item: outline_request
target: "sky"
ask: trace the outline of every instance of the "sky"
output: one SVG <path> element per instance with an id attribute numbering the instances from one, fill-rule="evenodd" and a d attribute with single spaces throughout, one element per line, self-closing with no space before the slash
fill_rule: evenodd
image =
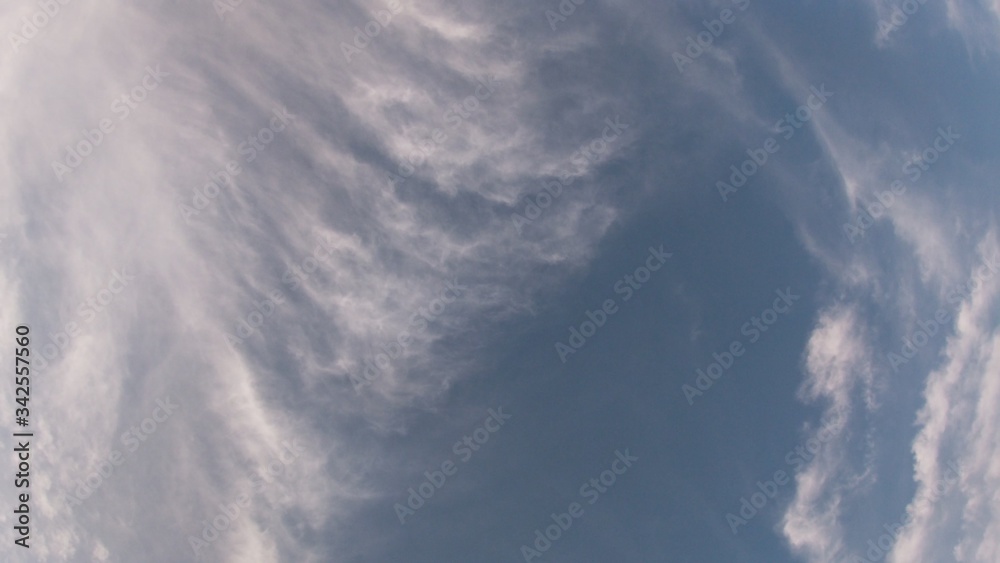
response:
<path id="1" fill-rule="evenodd" d="M 30 330 L 30 404 L 18 405 L 14 373 L 0 389 L 0 419 L 6 423 L 1 560 L 16 562 L 545 562 L 994 563 L 1000 560 L 1000 258 L 997 179 L 1000 174 L 1000 4 L 995 0 L 442 1 L 218 0 L 17 0 L 0 6 L 0 293 L 0 359 L 13 368 L 18 326 Z M 17 485 L 19 439 L 31 432 L 28 483 Z M 18 529 L 21 503 L 29 507 L 28 534 Z"/>

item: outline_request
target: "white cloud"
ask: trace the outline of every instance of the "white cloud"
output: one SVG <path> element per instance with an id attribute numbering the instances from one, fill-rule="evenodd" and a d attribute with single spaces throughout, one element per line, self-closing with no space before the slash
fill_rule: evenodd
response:
<path id="1" fill-rule="evenodd" d="M 292 519 L 311 531 L 331 526 L 377 492 L 361 477 L 374 462 L 372 449 L 338 426 L 357 420 L 370 433 L 406 432 L 405 408 L 429 408 L 454 380 L 471 373 L 481 326 L 532 309 L 535 291 L 584 262 L 617 214 L 590 179 L 600 162 L 578 171 L 577 189 L 544 217 L 548 233 L 535 239 L 517 234 L 510 219 L 513 204 L 564 165 L 579 144 L 599 135 L 604 117 L 629 110 L 597 90 L 566 107 L 558 144 L 543 133 L 555 121 L 538 110 L 552 93 L 533 85 L 519 45 L 506 42 L 483 7 L 410 2 L 350 65 L 340 48 L 382 3 L 332 7 L 323 1 L 292 5 L 247 1 L 220 22 L 210 4 L 73 3 L 20 53 L 2 55 L 4 101 L 20 108 L 0 125 L 1 230 L 4 234 L 3 326 L 33 321 L 35 353 L 70 321 L 81 330 L 36 378 L 36 529 L 32 555 L 48 561 L 180 560 L 191 556 L 188 538 L 251 485 L 255 472 L 281 455 L 287 438 L 299 437 L 307 449 L 256 495 L 244 514 L 204 552 L 217 561 L 307 560 L 316 555 L 285 526 Z M 395 338 L 455 278 L 470 289 L 425 328 L 375 384 L 357 395 L 348 379 L 380 345 Z M 183 412 L 168 419 L 134 452 L 127 452 L 120 435 L 150 415 L 157 398 L 170 395 Z M 392 189 L 385 177 L 436 127 L 449 137 L 401 188 Z M 116 128 L 60 182 L 50 164 L 105 118 Z M 93 496 L 69 513 L 62 499 L 116 449 L 126 458 Z M 77 305 L 103 287 L 111 271 L 125 266 L 138 278 L 92 319 L 81 317 Z M 196 215 L 185 220 L 179 207 L 231 160 L 244 169 Z M 146 65 L 159 65 L 170 75 L 123 119 L 111 104 L 141 80 Z M 230 349 L 225 340 L 273 289 L 286 299 L 244 343 Z M 296 119 L 250 161 L 237 148 L 284 106 Z M 446 112 L 475 92 L 478 78 L 497 76 L 496 92 L 469 117 L 452 126 Z M 281 279 L 287 268 L 304 265 L 322 239 L 329 246 L 330 262 L 293 289 Z M 21 12 L 5 11 L 0 28 L 15 28 Z M 445 337 L 453 340 L 446 355 L 434 348 Z M 558 266 L 545 276 L 536 274 L 541 265 Z"/>
<path id="2" fill-rule="evenodd" d="M 982 563 L 996 561 L 1000 556 L 1000 515 L 997 511 L 997 492 L 1000 488 L 1000 435 L 1000 385 L 994 376 L 1000 368 L 1000 333 L 997 328 L 1000 286 L 994 278 L 962 302 L 957 317 L 955 334 L 948 339 L 942 365 L 928 376 L 924 392 L 925 404 L 918 417 L 920 431 L 913 445 L 917 491 L 909 510 L 914 521 L 897 543 L 893 552 L 893 561 L 935 561 L 953 557 L 957 562 Z M 942 480 L 942 473 L 950 459 L 963 469 L 958 490 L 932 503 L 924 500 L 935 496 L 934 485 Z M 986 258 L 997 255 L 995 237 L 981 248 Z"/>
<path id="3" fill-rule="evenodd" d="M 828 164 L 836 176 L 845 205 L 845 219 L 828 220 L 829 210 L 795 192 L 801 183 L 789 174 L 783 196 L 805 246 L 837 282 L 825 291 L 827 304 L 816 322 L 805 352 L 805 377 L 800 394 L 802 401 L 859 411 L 840 441 L 796 475 L 797 494 L 785 513 L 782 530 L 790 546 L 812 562 L 840 561 L 850 555 L 864 553 L 863 542 L 875 532 L 851 515 L 861 510 L 884 510 L 871 494 L 881 494 L 875 484 L 896 477 L 884 474 L 891 467 L 910 464 L 912 460 L 892 458 L 890 421 L 917 418 L 917 409 L 880 412 L 885 397 L 909 382 L 894 380 L 884 367 L 882 345 L 897 346 L 887 334 L 911 335 L 915 322 L 941 306 L 950 309 L 949 290 L 968 281 L 971 272 L 994 250 L 991 218 L 966 185 L 940 184 L 940 174 L 927 174 L 914 184 L 902 173 L 903 164 L 932 141 L 927 132 L 916 131 L 903 114 L 880 116 L 886 123 L 895 123 L 896 139 L 876 145 L 849 133 L 845 118 L 818 117 L 813 124 Z M 964 309 L 954 327 L 947 325 L 933 348 L 947 342 L 945 367 L 936 370 L 937 361 L 923 362 L 914 371 L 927 374 L 925 398 L 915 445 L 917 492 L 910 505 L 918 519 L 894 548 L 896 561 L 948 561 L 953 545 L 962 561 L 991 561 L 997 558 L 991 535 L 998 520 L 988 507 L 997 485 L 988 476 L 994 455 L 995 387 L 986 377 L 992 358 L 995 305 L 983 293 L 972 296 L 978 316 Z M 891 231 L 869 231 L 861 242 L 852 245 L 839 230 L 897 179 L 905 181 L 908 189 L 878 221 L 891 226 Z M 965 469 L 958 496 L 927 503 L 928 490 L 939 482 L 944 465 L 954 459 Z M 787 59 L 778 59 L 789 85 L 799 82 L 800 72 Z M 886 523 L 898 520 L 898 509 L 887 509 Z M 851 436 L 864 436 L 864 446 L 849 446 Z M 965 158 L 960 148 L 946 158 L 959 162 Z M 968 467 L 979 467 L 976 479 L 970 480 Z M 969 240 L 989 241 L 974 249 Z"/>
<path id="4" fill-rule="evenodd" d="M 806 377 L 799 396 L 808 402 L 821 401 L 826 403 L 826 414 L 841 413 L 843 422 L 836 437 L 803 469 L 796 474 L 796 494 L 784 516 L 781 530 L 793 549 L 808 556 L 810 561 L 831 561 L 843 548 L 843 533 L 841 515 L 845 492 L 849 495 L 851 488 L 872 479 L 867 469 L 855 470 L 844 451 L 849 438 L 854 398 L 858 395 L 864 396 L 869 408 L 874 408 L 872 387 L 873 373 L 865 329 L 857 312 L 848 306 L 836 305 L 821 313 L 807 346 L 805 356 Z"/>

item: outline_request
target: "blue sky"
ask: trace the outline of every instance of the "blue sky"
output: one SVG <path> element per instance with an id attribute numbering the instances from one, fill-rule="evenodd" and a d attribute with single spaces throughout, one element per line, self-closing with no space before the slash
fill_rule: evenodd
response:
<path id="1" fill-rule="evenodd" d="M 707 2 L 294 2 L 14 2 L 0 9 L 8 44 L 0 53 L 5 119 L 0 123 L 2 327 L 32 327 L 34 442 L 31 550 L 4 542 L 5 561 L 422 562 L 994 562 L 1000 559 L 999 489 L 1000 239 L 997 222 L 1000 4 L 985 0 L 779 2 L 722 0 Z M 12 383 L 0 409 L 14 419 Z"/>

